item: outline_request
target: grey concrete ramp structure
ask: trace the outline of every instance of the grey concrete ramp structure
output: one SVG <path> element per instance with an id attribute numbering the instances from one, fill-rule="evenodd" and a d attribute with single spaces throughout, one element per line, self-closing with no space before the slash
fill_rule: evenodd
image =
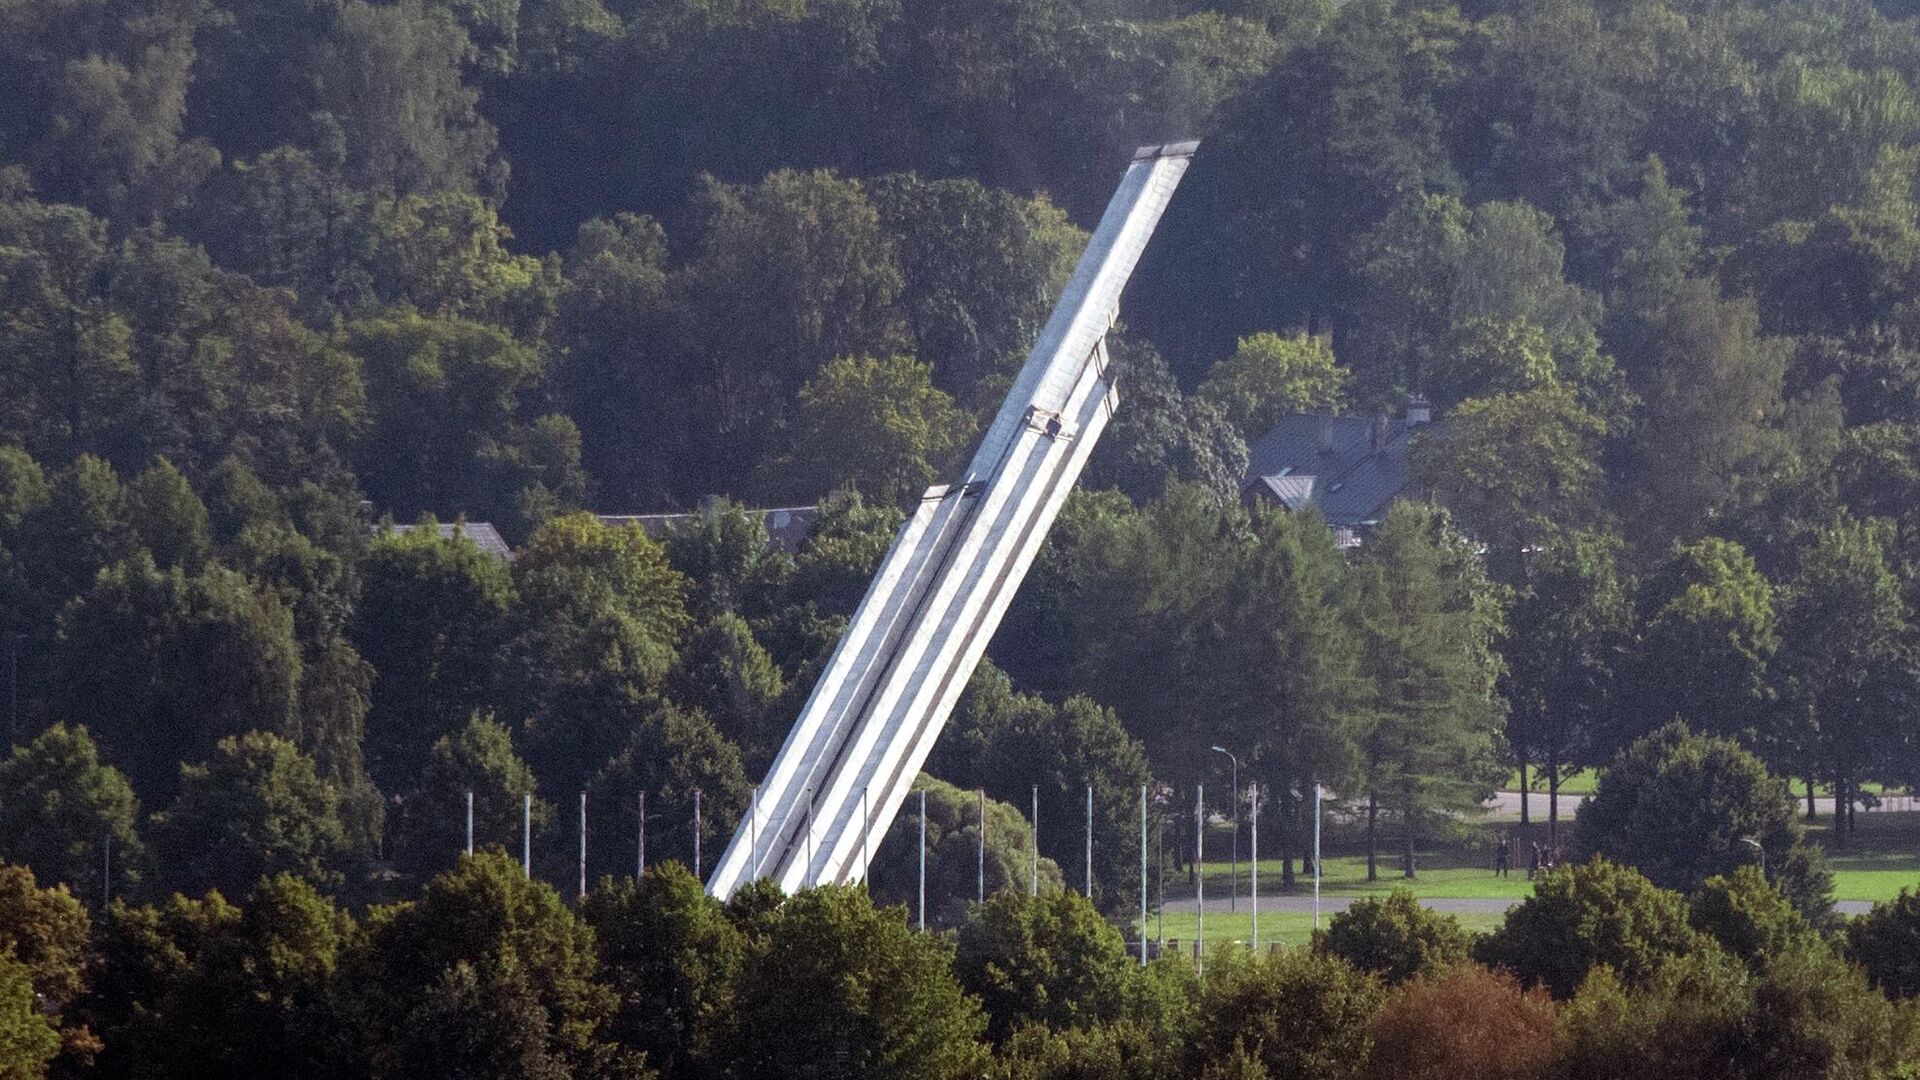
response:
<path id="1" fill-rule="evenodd" d="M 1189 141 L 1138 150 L 1007 398 L 981 441 L 962 481 L 929 489 L 906 521 L 706 887 L 723 900 L 747 882 L 768 878 L 786 890 L 863 880 L 872 854 L 889 827 L 1118 402 L 1104 339 L 1116 316 L 1120 295 L 1198 145 Z"/>

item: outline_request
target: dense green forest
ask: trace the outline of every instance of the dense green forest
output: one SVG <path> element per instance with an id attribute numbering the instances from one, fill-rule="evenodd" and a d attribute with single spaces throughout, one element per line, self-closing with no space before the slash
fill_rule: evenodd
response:
<path id="1" fill-rule="evenodd" d="M 81 1075 L 245 1075 L 297 1044 L 324 1075 L 516 1075 L 669 1075 L 795 1075 L 798 1050 L 740 1039 L 805 1026 L 770 981 L 912 988 L 911 1013 L 819 1020 L 842 1042 L 804 1049 L 865 1075 L 970 1075 L 990 1043 L 1042 1076 L 1101 1075 L 1343 1075 L 1377 1045 L 1421 1046 L 1461 1001 L 1504 1002 L 1483 1023 L 1551 1049 L 1513 1075 L 1600 1075 L 1630 1041 L 1653 1074 L 1854 1075 L 1913 1055 L 1912 968 L 1874 967 L 1920 904 L 1856 921 L 1845 967 L 1824 870 L 1784 807 L 1786 787 L 1835 791 L 1834 847 L 1880 786 L 1920 782 L 1920 350 L 1920 26 L 1894 2 L 1222 0 L 771 0 L 0 0 L 0 658 L 9 753 L 0 769 L 0 969 L 0 1076 Z M 1561 779 L 1611 762 L 1613 785 L 1566 842 L 1586 864 L 1565 872 L 1565 904 L 1473 948 L 1506 976 L 1440 962 L 1388 1006 L 1364 942 L 1193 977 L 1161 964 L 1136 977 L 1080 908 L 971 908 L 971 853 L 935 861 L 941 938 L 910 936 L 860 894 L 706 904 L 672 870 L 626 885 L 642 792 L 652 861 L 692 862 L 695 791 L 704 852 L 717 855 L 901 521 L 899 508 L 962 461 L 1011 379 L 1135 144 L 1205 140 L 1137 276 L 1112 342 L 1124 402 L 927 769 L 932 815 L 970 853 L 971 789 L 986 792 L 990 888 L 1023 880 L 1028 791 L 1055 822 L 1096 794 L 1095 909 L 1123 917 L 1136 901 L 1139 788 L 1176 838 L 1197 782 L 1228 806 L 1212 745 L 1232 745 L 1261 786 L 1289 887 L 1317 783 L 1363 818 L 1382 873 L 1416 874 L 1415 847 L 1454 829 L 1510 771 Z M 1398 411 L 1420 393 L 1443 421 L 1413 447 L 1414 490 L 1355 551 L 1318 521 L 1241 505 L 1248 447 L 1287 413 Z M 1323 1043 L 1211 1045 L 1193 1009 L 1264 1023 L 1310 999 L 1328 1025 Z M 1634 906 L 1655 958 L 1541 944 L 1600 902 Z M 1790 1010 L 1858 1022 L 1732 1064 L 1677 1058 L 1741 1030 L 1794 1031 Z M 819 524 L 789 553 L 741 506 L 818 504 Z M 382 527 L 427 520 L 493 522 L 517 548 L 509 565 L 460 537 Z M 570 895 L 583 791 L 599 888 L 576 914 L 542 880 Z M 533 883 L 495 855 L 461 861 L 470 791 L 479 845 L 518 854 L 523 810 L 533 819 Z M 698 523 L 662 539 L 590 515 L 701 509 Z M 1700 805 L 1718 812 L 1683 859 L 1647 838 Z M 1081 862 L 1077 832 L 1041 833 L 1049 883 Z M 881 899 L 911 892 L 897 845 L 874 871 Z M 1757 835 L 1773 860 L 1773 886 L 1733 877 Z M 1100 956 L 1098 975 L 1046 954 L 1051 933 Z M 464 943 L 447 926 L 475 919 L 499 931 Z M 1452 929 L 1375 927 L 1395 942 Z"/>
<path id="2" fill-rule="evenodd" d="M 469 857 L 427 884 L 414 901 L 355 916 L 291 873 L 264 878 L 235 905 L 216 893 L 138 908 L 119 905 L 99 921 L 62 889 L 39 888 L 29 871 L 0 867 L 0 914 L 18 946 L 0 956 L 0 1067 L 7 1076 L 74 1075 L 129 1077 L 488 1077 L 492 1078 L 819 1077 L 1156 1080 L 1167 1077 L 1439 1078 L 1907 1077 L 1920 1050 L 1915 897 L 1857 921 L 1846 938 L 1824 938 L 1750 867 L 1705 881 L 1690 899 L 1605 860 L 1549 871 L 1498 932 L 1477 938 L 1400 892 L 1339 913 L 1308 949 L 1212 952 L 1202 972 L 1181 956 L 1140 964 L 1087 901 L 1075 893 L 1001 894 L 973 907 L 952 935 L 920 934 L 857 887 L 826 886 L 783 899 L 756 884 L 721 905 L 677 862 L 652 867 L 637 880 L 604 879 L 576 908 L 498 854 Z"/>

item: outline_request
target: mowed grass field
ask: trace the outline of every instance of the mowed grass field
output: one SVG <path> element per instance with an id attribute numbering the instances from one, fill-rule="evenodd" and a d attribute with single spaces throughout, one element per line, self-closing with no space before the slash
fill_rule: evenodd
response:
<path id="1" fill-rule="evenodd" d="M 1383 850 L 1378 855 L 1376 881 L 1367 881 L 1365 855 L 1352 853 L 1349 835 L 1337 838 L 1342 853 L 1327 852 L 1321 886 L 1322 898 L 1329 901 L 1322 922 L 1349 897 L 1384 896 L 1396 888 L 1407 888 L 1420 898 L 1521 901 L 1532 893 L 1525 873 L 1528 844 L 1510 823 L 1487 823 L 1462 830 L 1460 835 L 1417 851 L 1415 879 L 1403 878 L 1397 850 Z M 1809 828 L 1809 840 L 1827 850 L 1836 901 L 1881 902 L 1892 899 L 1904 888 L 1920 891 L 1920 811 L 1861 811 L 1856 812 L 1857 828 L 1844 845 L 1835 843 L 1829 814 Z M 1209 912 L 1202 921 L 1207 942 L 1248 941 L 1252 933 L 1247 900 L 1252 880 L 1249 862 L 1240 862 L 1238 882 L 1239 912 Z M 1311 936 L 1312 912 L 1267 910 L 1261 916 L 1261 942 L 1303 943 Z M 1263 851 L 1258 877 L 1263 898 L 1291 897 L 1294 904 L 1312 897 L 1312 880 L 1295 860 L 1296 882 L 1292 893 L 1281 893 L 1281 861 Z M 1210 902 L 1226 899 L 1233 875 L 1229 860 L 1210 857 L 1229 849 L 1228 832 L 1208 836 L 1209 859 L 1204 865 L 1204 895 Z M 1195 924 L 1193 913 L 1169 911 L 1164 917 L 1164 937 L 1191 943 Z M 1505 878 L 1494 875 L 1492 851 L 1501 831 L 1514 837 L 1512 872 Z M 1164 895 L 1170 905 L 1194 899 L 1190 875 L 1169 874 Z M 1459 912 L 1456 916 L 1470 931 L 1485 932 L 1498 927 L 1503 915 Z M 1149 926 L 1149 935 L 1158 937 L 1161 925 L 1157 914 Z M 1536 825 L 1532 834 L 1544 837 L 1544 828 Z"/>
<path id="2" fill-rule="evenodd" d="M 1830 815 L 1823 815 L 1819 823 L 1809 830 L 1810 839 L 1826 848 L 1830 865 L 1835 875 L 1835 899 L 1879 902 L 1894 898 L 1902 888 L 1920 889 L 1920 811 L 1856 811 L 1856 829 L 1841 845 L 1832 834 Z"/>
<path id="3" fill-rule="evenodd" d="M 1310 942 L 1313 928 L 1312 912 L 1263 911 L 1260 916 L 1260 941 L 1263 948 L 1270 943 L 1291 946 L 1305 945 Z M 1205 939 L 1210 948 L 1231 942 L 1250 946 L 1252 937 L 1252 913 L 1244 908 L 1241 912 L 1229 914 L 1208 913 L 1204 918 Z M 1165 917 L 1164 936 L 1170 947 L 1177 941 L 1188 952 L 1195 935 L 1195 920 L 1193 914 L 1168 912 Z M 1497 928 L 1503 919 L 1504 915 L 1466 913 L 1454 915 L 1470 932 L 1485 933 Z M 1158 940 L 1161 931 L 1159 922 L 1149 921 L 1149 940 Z M 1325 926 L 1334 909 L 1322 913 L 1321 926 Z"/>
<path id="4" fill-rule="evenodd" d="M 1416 878 L 1404 879 L 1398 857 L 1381 857 L 1376 863 L 1376 880 L 1368 882 L 1364 855 L 1327 855 L 1320 885 L 1323 896 L 1384 896 L 1397 887 L 1411 888 L 1420 897 L 1521 899 L 1532 892 L 1525 873 L 1525 862 L 1516 849 L 1517 864 L 1508 878 L 1496 877 L 1490 859 L 1481 862 L 1477 851 L 1430 850 L 1416 856 Z M 1214 899 L 1228 897 L 1232 870 L 1229 862 L 1205 864 L 1205 898 Z M 1262 896 L 1281 895 L 1281 862 L 1276 859 L 1263 859 L 1258 871 Z M 1167 899 L 1192 899 L 1193 892 L 1184 874 L 1176 881 L 1170 877 L 1167 886 Z M 1312 896 L 1312 877 L 1301 872 L 1300 864 L 1295 861 L 1296 885 L 1290 896 Z M 1243 861 L 1239 868 L 1238 896 L 1248 896 L 1252 878 L 1249 865 Z"/>
<path id="5" fill-rule="evenodd" d="M 1560 794 L 1586 796 L 1594 793 L 1598 780 L 1597 769 L 1586 768 L 1562 780 Z M 1528 769 L 1528 787 L 1531 791 L 1543 793 L 1548 790 L 1547 777 L 1535 769 Z M 1500 790 L 1517 792 L 1520 788 L 1518 770 L 1512 770 Z M 1886 794 L 1889 789 L 1884 785 L 1872 782 L 1861 785 L 1863 789 L 1872 794 Z M 1815 786 L 1815 793 L 1820 796 L 1832 796 L 1831 786 L 1821 782 Z M 1796 796 L 1804 797 L 1804 786 L 1796 782 L 1792 786 Z"/>
<path id="6" fill-rule="evenodd" d="M 1562 780 L 1559 790 L 1562 795 L 1593 795 L 1597 781 L 1596 769 L 1586 768 Z M 1542 772 L 1529 768 L 1527 777 L 1529 790 L 1545 793 L 1549 788 L 1547 778 Z M 1519 791 L 1520 787 L 1518 770 L 1513 770 L 1500 790 Z"/>

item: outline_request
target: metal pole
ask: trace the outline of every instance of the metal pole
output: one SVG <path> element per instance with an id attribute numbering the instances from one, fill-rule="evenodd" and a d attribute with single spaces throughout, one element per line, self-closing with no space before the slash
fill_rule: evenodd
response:
<path id="1" fill-rule="evenodd" d="M 694 874 L 697 880 L 701 879 L 702 874 L 701 843 L 701 789 L 695 787 L 693 791 L 693 844 Z"/>
<path id="2" fill-rule="evenodd" d="M 1238 813 L 1241 795 L 1237 780 L 1237 757 L 1229 751 L 1219 746 L 1213 746 L 1211 750 L 1229 757 L 1232 764 L 1231 773 L 1230 817 L 1233 825 L 1232 848 L 1232 866 L 1230 880 L 1230 910 L 1237 910 L 1238 864 Z"/>
<path id="3" fill-rule="evenodd" d="M 1250 897 L 1252 917 L 1252 930 L 1251 935 L 1252 949 L 1257 953 L 1259 946 L 1258 837 L 1258 826 L 1261 790 L 1257 782 L 1250 784 L 1250 809 L 1251 815 L 1250 830 Z"/>
<path id="4" fill-rule="evenodd" d="M 1089 783 L 1087 787 L 1086 812 L 1087 829 L 1086 836 L 1085 869 L 1085 895 L 1091 900 L 1094 886 L 1093 867 L 1093 787 Z"/>
<path id="5" fill-rule="evenodd" d="M 523 797 L 523 873 L 530 878 L 530 848 L 531 810 L 532 794 L 527 792 Z"/>
<path id="6" fill-rule="evenodd" d="M 581 899 L 585 899 L 587 887 L 587 792 L 581 791 L 579 797 L 579 865 L 578 894 Z"/>
<path id="7" fill-rule="evenodd" d="M 1320 898 L 1322 867 L 1321 834 L 1322 794 L 1321 786 L 1316 781 L 1315 790 L 1314 815 L 1314 930 L 1318 930 L 1320 919 Z"/>
<path id="8" fill-rule="evenodd" d="M 927 929 L 927 790 L 920 788 L 920 928 Z"/>
<path id="9" fill-rule="evenodd" d="M 1147 963 L 1147 937 L 1146 924 L 1148 916 L 1148 790 L 1144 784 L 1140 792 L 1141 815 L 1140 820 L 1140 919 L 1138 928 L 1140 961 L 1143 966 Z"/>
<path id="10" fill-rule="evenodd" d="M 984 788 L 978 791 L 979 823 L 977 857 L 977 902 L 984 903 L 984 873 L 985 835 L 986 829 Z"/>
<path id="11" fill-rule="evenodd" d="M 1204 784 L 1196 784 L 1196 844 L 1194 858 L 1196 893 L 1196 924 L 1195 945 L 1196 967 L 1203 965 L 1204 872 L 1203 854 L 1205 817 L 1203 796 Z"/>
<path id="12" fill-rule="evenodd" d="M 644 875 L 646 862 L 646 792 L 642 789 L 638 794 L 637 876 Z"/>
<path id="13" fill-rule="evenodd" d="M 474 796 L 472 791 L 468 790 L 465 794 L 466 814 L 466 837 L 465 854 L 470 857 L 474 854 L 474 831 L 473 808 Z"/>
<path id="14" fill-rule="evenodd" d="M 1032 815 L 1030 825 L 1031 857 L 1030 897 L 1037 897 L 1037 871 L 1038 861 L 1037 838 L 1038 808 L 1038 788 L 1035 784 L 1032 788 Z"/>

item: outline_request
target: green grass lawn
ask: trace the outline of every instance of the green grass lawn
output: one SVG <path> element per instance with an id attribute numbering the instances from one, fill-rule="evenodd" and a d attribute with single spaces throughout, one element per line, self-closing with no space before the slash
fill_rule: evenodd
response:
<path id="1" fill-rule="evenodd" d="M 1560 794 L 1584 796 L 1593 794 L 1597 784 L 1597 770 L 1588 767 L 1563 780 L 1560 786 Z M 1546 775 L 1530 767 L 1528 774 L 1528 783 L 1532 791 L 1543 793 L 1548 790 Z M 1891 788 L 1878 783 L 1865 783 L 1860 786 L 1866 792 L 1877 795 L 1892 794 L 1908 794 L 1904 788 Z M 1519 791 L 1519 770 L 1511 770 L 1500 790 Z M 1792 791 L 1803 800 L 1805 791 L 1803 782 L 1791 781 Z M 1832 796 L 1831 786 L 1817 783 L 1815 790 L 1818 796 Z"/>
<path id="2" fill-rule="evenodd" d="M 1514 844 L 1515 867 L 1508 878 L 1495 877 L 1491 869 L 1492 838 L 1500 831 L 1515 832 L 1510 825 L 1479 825 L 1418 853 L 1416 879 L 1402 879 L 1397 853 L 1383 849 L 1377 864 L 1377 881 L 1366 881 L 1364 854 L 1353 854 L 1355 836 L 1339 836 L 1340 854 L 1327 853 L 1321 892 L 1328 899 L 1385 895 L 1396 888 L 1407 888 L 1420 898 L 1484 898 L 1520 901 L 1532 893 L 1525 875 L 1525 844 Z M 1810 841 L 1825 848 L 1834 874 L 1836 900 L 1879 902 L 1893 898 L 1903 888 L 1920 889 L 1920 812 L 1873 811 L 1857 813 L 1857 827 L 1845 848 L 1834 844 L 1827 816 L 1809 830 Z M 1208 914 L 1203 923 L 1208 942 L 1250 939 L 1251 917 L 1244 904 L 1251 885 L 1250 866 L 1240 863 L 1237 895 L 1242 898 L 1242 910 L 1235 914 Z M 1311 913 L 1270 911 L 1262 915 L 1262 940 L 1298 944 L 1308 939 L 1312 920 Z M 1226 898 L 1232 873 L 1228 859 L 1204 864 L 1205 895 L 1212 899 Z M 1281 896 L 1281 861 L 1270 856 L 1259 863 L 1262 897 Z M 1165 937 L 1192 941 L 1193 914 L 1166 914 Z M 1183 873 L 1167 876 L 1165 898 L 1170 903 L 1193 899 L 1191 879 Z M 1467 928 L 1483 933 L 1500 925 L 1501 915 L 1463 914 L 1458 916 Z M 1295 898 L 1312 896 L 1312 881 L 1296 862 Z M 1209 854 L 1226 849 L 1226 835 L 1208 837 Z M 1159 922 L 1153 922 L 1148 933 L 1157 935 Z"/>
<path id="3" fill-rule="evenodd" d="M 1402 877 L 1398 858 L 1381 858 L 1377 864 L 1377 881 L 1367 882 L 1364 855 L 1327 856 L 1321 886 L 1323 896 L 1383 896 L 1398 887 L 1407 887 L 1420 897 L 1489 897 L 1519 899 L 1531 894 L 1523 865 L 1517 866 L 1508 878 L 1496 877 L 1489 865 L 1481 864 L 1476 855 L 1470 864 L 1453 852 L 1427 852 L 1417 860 L 1416 878 L 1410 881 Z M 1205 896 L 1226 897 L 1232 875 L 1229 862 L 1205 863 Z M 1260 888 L 1263 896 L 1281 894 L 1281 865 L 1278 859 L 1262 859 L 1260 867 Z M 1192 899 L 1192 889 L 1187 875 L 1169 876 L 1166 888 L 1167 899 Z M 1312 895 L 1312 878 L 1301 873 L 1297 862 L 1294 895 Z M 1239 868 L 1238 895 L 1248 895 L 1251 885 L 1250 867 L 1244 861 Z"/>
<path id="4" fill-rule="evenodd" d="M 1901 888 L 1920 888 L 1920 812 L 1856 812 L 1856 828 L 1843 847 L 1835 843 L 1827 815 L 1809 831 L 1810 839 L 1826 848 L 1830 866 L 1834 872 L 1836 899 L 1880 902 L 1893 898 Z"/>
<path id="5" fill-rule="evenodd" d="M 1290 912 L 1263 912 L 1260 918 L 1260 939 L 1263 946 L 1274 943 L 1296 946 L 1309 943 L 1313 927 L 1312 912 Z M 1208 944 L 1231 942 L 1251 943 L 1252 917 L 1250 910 L 1232 914 L 1207 914 L 1202 928 Z M 1189 946 L 1195 935 L 1194 915 L 1170 913 L 1165 914 L 1164 937 L 1170 942 L 1179 941 Z M 1496 929 L 1504 918 L 1500 914 L 1455 914 L 1465 929 L 1475 933 L 1485 933 Z M 1161 924 L 1156 920 L 1149 921 L 1148 934 L 1157 940 L 1161 933 Z M 1321 924 L 1323 929 L 1335 908 L 1322 912 Z"/>
<path id="6" fill-rule="evenodd" d="M 1562 780 L 1559 790 L 1562 795 L 1593 795 L 1597 781 L 1596 771 L 1590 767 Z M 1544 793 L 1548 790 L 1547 776 L 1532 768 L 1528 769 L 1528 782 L 1531 790 Z M 1519 774 L 1517 769 L 1510 772 L 1500 790 L 1519 791 Z"/>

